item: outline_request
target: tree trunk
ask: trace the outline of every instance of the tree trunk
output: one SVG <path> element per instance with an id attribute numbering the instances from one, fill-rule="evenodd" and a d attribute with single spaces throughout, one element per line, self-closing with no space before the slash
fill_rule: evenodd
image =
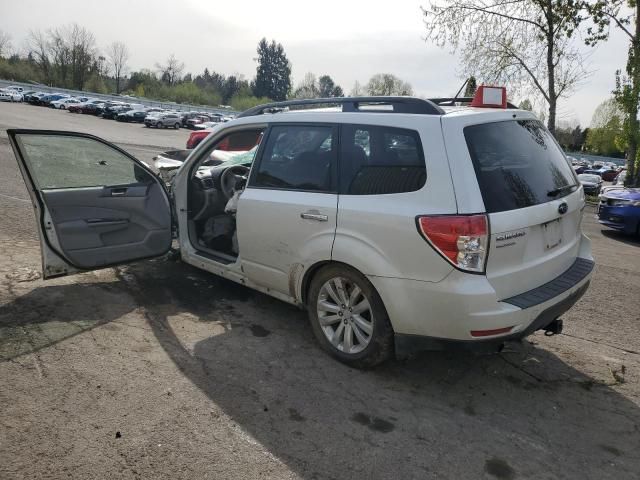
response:
<path id="1" fill-rule="evenodd" d="M 630 59 L 633 63 L 630 70 L 631 77 L 632 100 L 629 106 L 630 122 L 629 148 L 628 151 L 628 167 L 627 176 L 630 180 L 630 185 L 635 187 L 640 186 L 640 169 L 638 165 L 638 144 L 640 140 L 640 122 L 638 118 L 638 111 L 640 99 L 640 1 L 636 1 L 635 33 L 634 38 L 632 41 L 632 48 L 633 52 L 632 59 Z"/>
<path id="2" fill-rule="evenodd" d="M 552 10 L 553 6 L 551 1 L 548 1 L 547 19 L 547 55 L 548 85 L 548 100 L 549 106 L 548 129 L 555 136 L 556 115 L 557 97 L 555 87 L 555 75 L 554 52 L 554 29 L 553 14 Z"/>

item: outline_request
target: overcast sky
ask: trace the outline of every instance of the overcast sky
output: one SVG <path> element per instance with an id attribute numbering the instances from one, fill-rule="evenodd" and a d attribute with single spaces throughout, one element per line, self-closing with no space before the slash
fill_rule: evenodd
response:
<path id="1" fill-rule="evenodd" d="M 186 64 L 186 72 L 199 73 L 205 68 L 227 74 L 241 74 L 250 80 L 255 74 L 255 48 L 262 36 L 282 43 L 292 64 L 294 86 L 307 72 L 330 75 L 348 93 L 356 79 L 364 84 L 372 74 L 383 72 L 392 73 L 411 83 L 415 94 L 421 96 L 452 96 L 461 84 L 457 55 L 424 42 L 425 33 L 420 8 L 428 1 L 400 0 L 327 0 L 312 2 L 282 0 L 260 1 L 238 0 L 230 2 L 207 0 L 113 0 L 98 2 L 83 0 L 21 0 L 12 2 L 2 9 L 0 28 L 11 35 L 14 47 L 21 48 L 30 29 L 48 29 L 75 21 L 92 31 L 100 48 L 117 39 L 127 44 L 131 52 L 130 69 L 150 68 L 173 53 Z M 615 31 L 613 37 L 594 51 L 589 60 L 592 76 L 568 99 L 562 101 L 559 107 L 561 120 L 578 121 L 584 126 L 589 124 L 595 107 L 609 95 L 614 86 L 614 71 L 625 66 L 627 49 L 626 39 Z"/>

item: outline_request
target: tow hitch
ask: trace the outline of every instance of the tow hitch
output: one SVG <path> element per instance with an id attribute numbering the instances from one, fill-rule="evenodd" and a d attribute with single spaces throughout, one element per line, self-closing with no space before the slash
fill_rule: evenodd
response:
<path id="1" fill-rule="evenodd" d="M 563 320 L 561 319 L 556 319 L 543 328 L 545 336 L 551 336 L 559 334 L 561 334 L 563 329 Z"/>

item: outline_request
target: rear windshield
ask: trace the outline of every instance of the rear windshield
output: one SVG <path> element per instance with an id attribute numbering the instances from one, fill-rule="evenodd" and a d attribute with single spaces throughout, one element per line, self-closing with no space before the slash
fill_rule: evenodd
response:
<path id="1" fill-rule="evenodd" d="M 543 125 L 538 120 L 513 120 L 469 126 L 464 129 L 465 138 L 473 163 L 487 213 L 492 213 L 512 210 L 540 204 L 569 194 L 577 188 L 575 177 L 571 167 L 553 138 Z"/>

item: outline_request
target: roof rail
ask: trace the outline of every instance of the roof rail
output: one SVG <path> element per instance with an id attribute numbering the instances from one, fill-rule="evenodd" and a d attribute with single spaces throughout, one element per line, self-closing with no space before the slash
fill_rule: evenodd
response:
<path id="1" fill-rule="evenodd" d="M 455 97 L 451 98 L 432 98 L 428 100 L 438 106 L 456 106 L 456 104 L 469 104 L 473 101 L 473 97 Z M 511 103 L 507 101 L 507 109 L 517 109 L 518 107 Z"/>
<path id="2" fill-rule="evenodd" d="M 368 112 L 401 113 L 421 114 L 430 115 L 441 115 L 445 113 L 444 110 L 431 101 L 414 97 L 402 96 L 369 96 L 367 97 L 341 97 L 306 99 L 284 101 L 265 104 L 251 108 L 241 113 L 237 118 L 259 115 L 267 113 L 277 113 L 282 111 L 289 107 L 296 106 L 323 105 L 342 105 L 342 112 L 355 112 L 364 111 Z M 376 110 L 375 106 L 391 106 L 393 110 L 383 109 Z M 370 108 L 361 109 L 360 106 L 366 106 Z"/>

